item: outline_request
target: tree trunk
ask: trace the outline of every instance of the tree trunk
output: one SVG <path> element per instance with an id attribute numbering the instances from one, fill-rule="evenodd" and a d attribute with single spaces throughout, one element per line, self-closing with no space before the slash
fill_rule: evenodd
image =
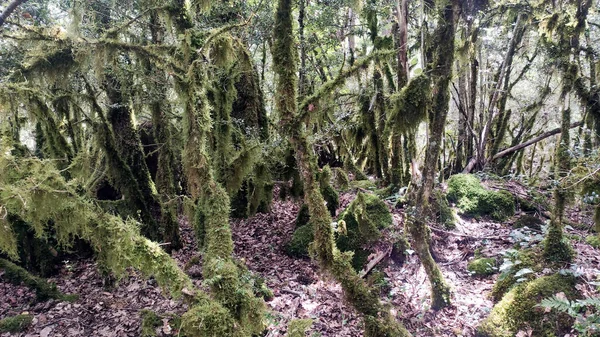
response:
<path id="1" fill-rule="evenodd" d="M 413 246 L 424 267 L 431 285 L 431 291 L 432 309 L 438 310 L 450 305 L 450 289 L 446 283 L 441 272 L 432 257 L 429 246 L 430 234 L 426 221 L 429 211 L 429 199 L 434 186 L 440 154 L 440 148 L 445 127 L 449 101 L 449 86 L 451 79 L 454 54 L 455 14 L 457 2 L 447 3 L 442 0 L 435 2 L 440 10 L 438 24 L 433 37 L 433 55 L 434 63 L 431 68 L 433 84 L 433 98 L 432 107 L 429 113 L 429 136 L 427 142 L 425 160 L 423 168 L 423 177 L 415 197 L 412 201 L 407 220 L 408 230 L 413 240 Z"/>

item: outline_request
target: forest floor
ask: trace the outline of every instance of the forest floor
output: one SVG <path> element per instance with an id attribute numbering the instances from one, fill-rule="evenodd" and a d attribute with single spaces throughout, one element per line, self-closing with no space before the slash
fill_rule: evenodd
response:
<path id="1" fill-rule="evenodd" d="M 177 327 L 172 325 L 175 317 L 188 310 L 185 304 L 170 299 L 164 295 L 153 280 L 145 280 L 133 271 L 115 286 L 107 289 L 95 262 L 91 259 L 74 259 L 63 263 L 60 273 L 51 279 L 61 291 L 79 295 L 79 299 L 72 303 L 54 300 L 36 302 L 34 293 L 26 287 L 12 285 L 2 281 L 0 271 L 0 318 L 22 313 L 34 314 L 34 320 L 28 330 L 14 336 L 99 336 L 103 337 L 140 336 L 141 309 L 150 309 L 162 317 L 162 324 L 156 327 L 157 336 L 177 336 Z M 413 253 L 401 266 L 389 260 L 381 270 L 385 275 L 381 298 L 391 304 L 395 314 L 415 336 L 474 336 L 475 329 L 481 320 L 487 316 L 493 305 L 489 295 L 497 275 L 486 278 L 473 277 L 467 270 L 467 264 L 477 250 L 484 256 L 499 256 L 515 244 L 510 225 L 471 219 L 459 218 L 456 229 L 448 231 L 434 227 L 432 234 L 434 252 L 443 273 L 453 290 L 453 305 L 449 308 L 436 312 L 429 309 L 429 284 L 417 257 Z M 308 259 L 291 258 L 285 254 L 283 247 L 293 234 L 299 202 L 275 200 L 270 213 L 256 215 L 248 219 L 232 221 L 235 254 L 245 262 L 249 269 L 263 277 L 274 293 L 274 298 L 266 303 L 271 310 L 268 316 L 269 327 L 266 336 L 285 336 L 288 321 L 297 318 L 311 318 L 315 320 L 308 336 L 362 336 L 361 318 L 344 299 L 341 287 L 332 280 L 319 274 L 316 265 Z M 577 254 L 575 264 L 564 268 L 576 268 L 585 282 L 580 282 L 581 290 L 588 295 L 598 295 L 594 286 L 589 285 L 600 272 L 600 252 L 587 245 L 583 240 L 588 234 L 585 229 L 567 227 L 567 231 Z M 172 254 L 182 268 L 197 252 L 193 232 L 184 218 L 180 222 L 185 248 Z M 567 213 L 572 222 L 587 224 L 591 221 L 590 212 L 573 209 Z M 187 270 L 197 284 L 201 284 L 200 266 L 195 266 Z M 396 229 L 402 228 L 403 218 L 401 210 L 392 209 Z M 342 207 L 346 207 L 356 193 L 344 193 L 340 197 Z M 5 332 L 2 337 L 11 335 Z"/>

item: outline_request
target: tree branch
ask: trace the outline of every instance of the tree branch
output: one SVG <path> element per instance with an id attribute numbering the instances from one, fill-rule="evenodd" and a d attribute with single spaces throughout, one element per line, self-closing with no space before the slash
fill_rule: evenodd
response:
<path id="1" fill-rule="evenodd" d="M 492 160 L 495 160 L 505 156 L 506 155 L 520 150 L 526 147 L 536 143 L 551 136 L 555 135 L 561 132 L 560 127 L 555 129 L 551 130 L 544 133 L 523 143 L 517 145 L 506 149 L 496 154 L 492 157 Z M 571 124 L 569 128 L 574 128 L 583 125 L 583 121 L 579 121 Z"/>
<path id="2" fill-rule="evenodd" d="M 1 14 L 0 12 L 0 27 L 4 24 L 8 17 L 15 11 L 18 6 L 28 1 L 29 0 L 13 0 Z"/>

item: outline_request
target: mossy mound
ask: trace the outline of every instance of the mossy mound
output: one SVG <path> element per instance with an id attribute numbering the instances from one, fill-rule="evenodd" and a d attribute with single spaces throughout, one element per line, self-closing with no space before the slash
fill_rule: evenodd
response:
<path id="1" fill-rule="evenodd" d="M 498 278 L 492 289 L 491 295 L 493 300 L 496 302 L 502 299 L 502 298 L 513 286 L 517 285 L 517 280 L 533 279 L 534 274 L 530 273 L 517 276 L 520 270 L 530 269 L 534 272 L 541 272 L 544 266 L 540 263 L 543 259 L 541 253 L 538 249 L 528 249 L 520 251 L 513 260 L 513 265 L 502 273 Z"/>
<path id="2" fill-rule="evenodd" d="M 359 193 L 356 198 L 339 217 L 340 222 L 344 221 L 346 225 L 346 233 L 338 233 L 336 240 L 336 245 L 342 252 L 349 251 L 354 251 L 352 262 L 353 267 L 357 270 L 361 270 L 365 263 L 369 254 L 368 250 L 364 249 L 366 245 L 376 240 L 380 237 L 380 230 L 391 226 L 393 222 L 392 217 L 385 203 L 376 196 L 371 194 Z"/>
<path id="3" fill-rule="evenodd" d="M 314 239 L 314 232 L 313 228 L 311 224 L 307 224 L 297 228 L 294 232 L 291 240 L 286 245 L 284 249 L 288 255 L 298 257 L 308 257 L 308 248 L 310 244 Z"/>
<path id="4" fill-rule="evenodd" d="M 534 216 L 525 214 L 521 216 L 514 222 L 512 227 L 516 229 L 526 227 L 537 230 L 541 230 L 541 226 L 545 225 L 545 222 L 538 218 Z"/>
<path id="5" fill-rule="evenodd" d="M 458 174 L 451 177 L 448 181 L 448 192 L 447 197 L 449 201 L 456 203 L 456 206 L 465 214 L 471 216 L 489 216 L 493 219 L 499 221 L 503 221 L 515 214 L 515 200 L 511 193 L 504 191 L 493 191 L 485 189 L 482 185 L 478 177 L 468 174 Z"/>
<path id="6" fill-rule="evenodd" d="M 21 332 L 28 328 L 31 324 L 34 316 L 27 314 L 22 314 L 17 316 L 9 317 L 0 320 L 0 332 L 4 332 L 15 333 Z"/>
<path id="7" fill-rule="evenodd" d="M 140 312 L 140 315 L 142 320 L 141 327 L 141 332 L 140 337 L 151 337 L 156 336 L 156 328 L 162 325 L 161 318 L 154 312 L 150 310 L 145 309 Z"/>
<path id="8" fill-rule="evenodd" d="M 449 202 L 443 192 L 439 190 L 435 190 L 433 193 L 433 199 L 432 208 L 435 213 L 436 217 L 438 223 L 442 224 L 445 229 L 456 229 L 456 218 L 454 210 L 450 206 Z"/>
<path id="9" fill-rule="evenodd" d="M 587 237 L 585 241 L 594 248 L 599 249 L 600 247 L 600 237 L 597 235 L 591 235 Z"/>
<path id="10" fill-rule="evenodd" d="M 576 280 L 573 276 L 556 274 L 554 275 L 541 277 L 519 285 L 514 288 L 505 295 L 500 302 L 496 304 L 489 315 L 478 328 L 476 336 L 485 337 L 514 337 L 518 331 L 531 329 L 534 336 L 558 336 L 570 331 L 573 321 L 567 314 L 553 312 L 545 313 L 543 308 L 537 306 L 543 299 L 562 292 L 571 301 L 581 296 L 575 288 Z"/>
<path id="11" fill-rule="evenodd" d="M 467 270 L 474 276 L 488 276 L 494 274 L 497 270 L 497 263 L 496 259 L 492 258 L 478 258 L 469 262 L 467 266 Z"/>
<path id="12" fill-rule="evenodd" d="M 182 316 L 181 327 L 181 332 L 186 336 L 194 337 L 198 336 L 225 336 L 240 337 L 244 336 L 238 327 L 238 325 L 227 309 L 215 302 L 213 301 L 207 303 L 198 305 L 192 308 Z"/>

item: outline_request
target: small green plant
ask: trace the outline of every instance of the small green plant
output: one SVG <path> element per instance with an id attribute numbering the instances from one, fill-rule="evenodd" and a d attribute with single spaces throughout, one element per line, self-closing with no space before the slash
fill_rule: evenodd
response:
<path id="1" fill-rule="evenodd" d="M 583 337 L 590 337 L 600 335 L 600 297 L 588 298 L 580 300 L 579 299 L 571 301 L 561 292 L 541 301 L 538 307 L 542 307 L 548 310 L 555 310 L 559 312 L 565 313 L 575 319 L 573 327 Z"/>
<path id="2" fill-rule="evenodd" d="M 10 332 L 14 333 L 21 332 L 27 329 L 32 322 L 34 316 L 27 314 L 16 315 L 18 316 L 8 317 L 0 320 L 0 332 Z"/>

